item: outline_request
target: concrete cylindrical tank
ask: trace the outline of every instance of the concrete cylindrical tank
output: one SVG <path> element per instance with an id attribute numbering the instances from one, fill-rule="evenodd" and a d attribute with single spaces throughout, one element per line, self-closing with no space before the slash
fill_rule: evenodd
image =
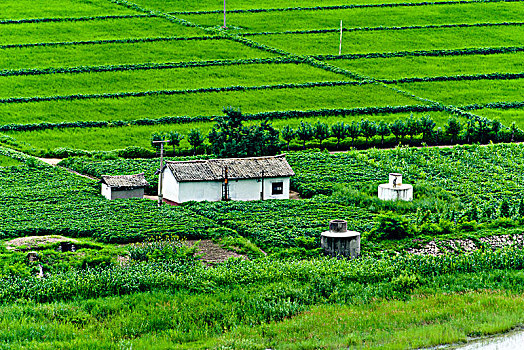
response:
<path id="1" fill-rule="evenodd" d="M 380 184 L 378 187 L 378 198 L 382 200 L 394 200 L 413 201 L 413 185 L 403 184 L 402 181 L 402 175 L 398 173 L 389 173 L 389 182 L 386 184 Z"/>
<path id="2" fill-rule="evenodd" d="M 325 253 L 330 256 L 335 257 L 337 256 L 342 257 L 355 258 L 360 256 L 360 233 L 355 231 L 347 231 L 347 222 L 343 220 L 332 220 L 329 224 L 330 230 L 326 231 L 321 234 L 321 246 Z"/>

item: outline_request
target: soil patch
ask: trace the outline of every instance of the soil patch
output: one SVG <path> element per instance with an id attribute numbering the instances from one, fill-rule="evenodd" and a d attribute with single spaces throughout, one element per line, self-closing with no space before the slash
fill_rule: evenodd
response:
<path id="1" fill-rule="evenodd" d="M 223 262 L 232 257 L 243 258 L 241 259 L 247 260 L 247 257 L 243 255 L 237 253 L 223 248 L 219 245 L 210 240 L 189 240 L 185 243 L 192 247 L 196 242 L 199 242 L 197 254 L 202 254 L 200 260 L 204 262 L 209 265 L 214 265 Z"/>
<path id="2" fill-rule="evenodd" d="M 23 246 L 23 250 L 36 248 L 40 246 L 46 245 L 58 242 L 64 242 L 66 241 L 75 243 L 79 242 L 77 240 L 57 235 L 49 235 L 45 236 L 31 236 L 12 239 L 12 240 L 5 242 L 6 248 L 10 250 L 20 250 Z"/>

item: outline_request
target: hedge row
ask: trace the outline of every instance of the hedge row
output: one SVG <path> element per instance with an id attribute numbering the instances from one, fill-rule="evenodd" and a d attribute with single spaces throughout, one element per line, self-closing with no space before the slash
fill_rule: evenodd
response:
<path id="1" fill-rule="evenodd" d="M 427 77 L 423 77 L 403 78 L 395 80 L 376 80 L 378 81 L 387 84 L 412 83 L 415 82 L 425 82 L 448 81 L 453 81 L 486 80 L 509 80 L 520 79 L 524 78 L 524 73 L 492 73 L 488 74 L 464 75 L 445 76 Z"/>
<path id="2" fill-rule="evenodd" d="M 111 65 L 89 66 L 84 66 L 61 68 L 28 69 L 8 70 L 0 70 L 0 76 L 17 76 L 38 75 L 61 74 L 74 74 L 83 73 L 102 72 L 121 71 L 144 70 L 200 67 L 217 66 L 243 65 L 254 64 L 272 64 L 301 63 L 295 59 L 288 57 L 277 57 L 275 58 L 237 59 L 229 60 L 190 61 L 180 62 L 155 63 L 135 64 Z"/>
<path id="3" fill-rule="evenodd" d="M 524 101 L 518 101 L 514 102 L 493 102 L 485 104 L 474 104 L 468 105 L 461 107 L 461 109 L 468 110 L 475 110 L 488 108 L 491 109 L 517 109 L 524 108 Z"/>
<path id="4" fill-rule="evenodd" d="M 372 53 L 356 54 L 334 55 L 321 55 L 311 56 L 312 58 L 324 61 L 344 59 L 380 58 L 404 57 L 409 56 L 428 56 L 432 57 L 449 56 L 476 55 L 501 54 L 507 53 L 524 52 L 524 47 L 498 47 L 496 48 L 468 48 L 462 49 L 440 50 L 401 51 L 394 52 Z"/>
<path id="5" fill-rule="evenodd" d="M 75 17 L 49 18 L 36 18 L 28 19 L 6 20 L 0 20 L 0 25 L 5 24 L 22 24 L 35 23 L 58 22 L 78 22 L 99 20 L 116 19 L 140 18 L 147 17 L 157 17 L 154 15 L 143 14 L 145 15 L 113 15 L 97 16 Z"/>
<path id="6" fill-rule="evenodd" d="M 392 30 L 396 31 L 401 30 L 426 29 L 456 28 L 482 27 L 505 26 L 520 26 L 524 25 L 524 22 L 501 22 L 499 23 L 480 23 L 466 24 L 468 23 L 456 24 L 430 25 L 398 26 L 386 27 L 382 26 L 374 27 L 365 27 L 343 28 L 343 32 L 372 31 L 385 31 Z M 298 30 L 294 31 L 272 32 L 263 32 L 241 33 L 242 36 L 273 35 L 282 34 L 308 34 L 331 33 L 339 33 L 341 29 L 333 28 L 331 29 Z"/>
<path id="7" fill-rule="evenodd" d="M 145 119 L 125 120 L 101 121 L 86 121 L 51 123 L 13 124 L 7 124 L 0 126 L 0 132 L 13 131 L 31 131 L 48 129 L 110 127 L 114 127 L 132 125 L 152 125 L 189 123 L 215 120 L 224 116 L 167 116 L 155 119 L 143 118 Z M 421 112 L 426 112 L 443 110 L 442 107 L 434 105 L 408 105 L 404 106 L 363 107 L 348 109 L 330 109 L 308 110 L 275 111 L 252 114 L 245 114 L 245 117 L 250 120 L 277 119 L 304 118 L 309 117 L 330 116 L 369 115 L 383 113 L 388 113 L 393 114 L 398 113 Z"/>
<path id="8" fill-rule="evenodd" d="M 420 6 L 437 5 L 455 5 L 460 4 L 481 3 L 504 2 L 518 2 L 522 0 L 473 0 L 469 1 L 447 1 L 427 2 L 411 3 L 413 2 L 395 3 L 371 4 L 339 5 L 331 6 L 298 7 L 276 8 L 239 9 L 226 11 L 226 13 L 249 13 L 272 12 L 299 11 L 324 10 L 350 9 L 361 8 L 375 8 L 408 7 Z M 206 14 L 222 13 L 224 10 L 209 10 L 205 11 L 177 11 L 171 12 L 168 14 L 177 15 Z"/>
<path id="9" fill-rule="evenodd" d="M 41 97 L 29 97 L 0 99 L 0 104 L 22 103 L 26 103 L 50 101 L 59 101 L 63 100 L 68 101 L 77 100 L 100 99 L 111 99 L 133 97 L 155 96 L 162 95 L 177 95 L 198 93 L 219 92 L 240 91 L 263 90 L 272 90 L 294 88 L 330 87 L 336 86 L 357 85 L 365 85 L 373 83 L 372 81 L 363 81 L 359 82 L 351 81 L 325 81 L 323 82 L 311 82 L 298 84 L 296 83 L 270 85 L 250 86 L 233 86 L 214 88 L 204 88 L 181 90 L 162 90 L 152 91 L 130 92 L 95 94 L 82 94 Z"/>
<path id="10" fill-rule="evenodd" d="M 116 44 L 127 44 L 149 42 L 158 42 L 179 41 L 202 40 L 212 40 L 223 39 L 223 36 L 198 36 L 194 37 L 154 37 L 140 38 L 118 39 L 101 40 L 83 41 L 59 42 L 43 42 L 39 43 L 17 44 L 0 45 L 0 49 L 22 48 L 35 47 L 61 46 L 78 45 L 85 45 Z"/>

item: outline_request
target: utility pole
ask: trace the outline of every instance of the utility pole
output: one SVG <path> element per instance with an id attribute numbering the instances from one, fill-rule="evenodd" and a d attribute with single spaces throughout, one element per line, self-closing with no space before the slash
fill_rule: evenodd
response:
<path id="1" fill-rule="evenodd" d="M 224 8 L 223 12 L 224 20 L 223 27 L 224 29 L 228 28 L 226 26 L 226 0 L 224 0 Z"/>
<path id="2" fill-rule="evenodd" d="M 261 196 L 260 194 L 261 200 L 264 200 L 264 179 L 265 175 L 264 170 L 262 170 L 261 175 Z"/>
<path id="3" fill-rule="evenodd" d="M 342 42 L 343 28 L 342 19 L 340 22 L 340 40 L 339 51 L 339 55 L 341 55 L 342 46 Z"/>
<path id="4" fill-rule="evenodd" d="M 160 165 L 159 172 L 158 193 L 158 204 L 159 208 L 162 205 L 163 201 L 162 189 L 163 171 L 163 154 L 164 144 L 170 142 L 170 140 L 162 140 L 160 141 L 152 141 L 153 144 L 160 144 Z"/>

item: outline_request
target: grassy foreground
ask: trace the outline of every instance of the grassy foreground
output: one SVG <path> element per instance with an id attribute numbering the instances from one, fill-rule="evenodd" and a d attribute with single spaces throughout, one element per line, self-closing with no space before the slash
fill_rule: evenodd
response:
<path id="1" fill-rule="evenodd" d="M 254 326 L 248 324 L 231 330 L 216 328 L 221 322 L 211 323 L 212 317 L 218 317 L 229 308 L 236 308 L 230 303 L 220 306 L 221 297 L 178 295 L 164 292 L 142 293 L 127 296 L 45 304 L 22 302 L 1 306 L 0 348 L 8 344 L 11 349 L 50 349 L 58 347 L 64 349 L 82 348 L 99 349 L 147 349 L 154 343 L 156 349 L 196 349 L 208 348 L 231 349 L 281 349 L 358 348 L 403 349 L 466 341 L 468 336 L 479 336 L 507 331 L 524 322 L 524 294 L 514 294 L 498 291 L 484 290 L 457 294 L 442 293 L 425 296 L 414 296 L 407 300 L 376 301 L 362 305 L 319 305 L 284 321 Z M 223 332 L 223 336 L 215 337 L 211 336 Z"/>
<path id="2" fill-rule="evenodd" d="M 221 338 L 219 342 L 234 348 L 250 348 L 263 349 L 267 348 L 290 349 L 350 348 L 401 349 L 425 347 L 446 343 L 465 342 L 469 336 L 485 335 L 507 331 L 524 320 L 524 295 L 513 295 L 497 291 L 481 291 L 462 294 L 439 294 L 427 296 L 417 296 L 405 301 L 379 301 L 364 305 L 354 306 L 339 305 L 317 306 L 293 318 L 277 323 L 255 327 L 243 327 Z"/>

